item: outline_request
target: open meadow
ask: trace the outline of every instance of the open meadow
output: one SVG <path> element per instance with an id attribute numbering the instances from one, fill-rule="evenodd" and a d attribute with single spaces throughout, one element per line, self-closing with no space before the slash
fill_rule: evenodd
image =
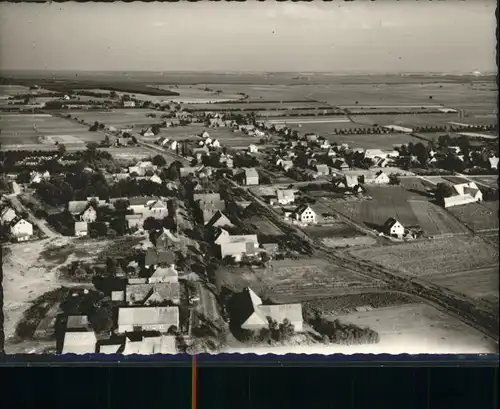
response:
<path id="1" fill-rule="evenodd" d="M 499 256 L 498 247 L 486 242 L 480 238 L 462 235 L 377 248 L 354 250 L 349 252 L 354 256 L 399 272 L 410 277 L 415 277 L 446 288 L 456 293 L 464 294 L 472 298 L 487 300 L 498 299 L 498 260 Z"/>
<path id="2" fill-rule="evenodd" d="M 174 92 L 180 95 L 168 97 L 168 100 L 188 104 L 202 104 L 218 102 L 223 102 L 242 99 L 243 96 L 236 93 L 231 93 L 225 92 L 217 94 L 216 92 L 206 90 L 207 87 L 203 87 L 199 85 L 180 85 L 174 86 L 161 84 L 163 85 L 153 85 L 153 87 Z M 214 88 L 217 92 L 220 88 Z"/>
<path id="3" fill-rule="evenodd" d="M 264 297 L 280 303 L 305 301 L 316 298 L 333 296 L 376 288 L 385 288 L 385 284 L 364 276 L 341 268 L 321 259 L 273 260 L 266 268 L 248 267 L 220 268 L 216 274 L 217 288 L 225 287 L 234 291 L 241 291 L 244 287 L 249 286 Z"/>
<path id="4" fill-rule="evenodd" d="M 52 144 L 56 141 L 63 142 L 69 144 L 74 143 L 79 144 L 83 144 L 84 137 L 89 134 L 88 128 L 75 122 L 70 121 L 48 114 L 32 114 L 2 113 L 0 116 L 0 127 L 2 130 L 0 137 L 2 144 L 35 144 L 40 143 L 40 138 L 46 138 L 46 142 L 50 143 L 53 138 Z"/>
<path id="5" fill-rule="evenodd" d="M 427 114 L 411 115 L 407 114 L 397 115 L 352 115 L 351 118 L 354 123 L 359 124 L 379 126 L 385 126 L 394 125 L 411 128 L 429 126 L 446 126 L 451 124 L 449 123 L 459 121 L 460 117 L 456 114 L 446 114 Z"/>
<path id="6" fill-rule="evenodd" d="M 362 134 L 340 135 L 328 135 L 327 139 L 331 142 L 335 142 L 338 144 L 346 143 L 352 148 L 375 149 L 385 149 L 390 150 L 401 145 L 410 143 L 410 142 L 415 144 L 422 141 L 410 135 L 403 133 L 390 133 L 386 134 Z M 356 123 L 356 128 L 358 127 Z"/>
<path id="7" fill-rule="evenodd" d="M 406 304 L 381 308 L 360 312 L 355 312 L 345 315 L 332 315 L 329 319 L 364 327 L 368 327 L 378 332 L 380 337 L 380 342 L 372 348 L 377 349 L 383 348 L 388 352 L 395 354 L 400 353 L 489 353 L 496 352 L 498 347 L 494 342 L 476 330 L 468 326 L 457 319 L 442 312 L 430 306 L 420 303 Z"/>

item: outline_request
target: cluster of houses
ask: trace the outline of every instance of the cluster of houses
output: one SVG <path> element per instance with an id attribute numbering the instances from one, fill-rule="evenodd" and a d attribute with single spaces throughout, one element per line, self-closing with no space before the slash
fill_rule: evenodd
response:
<path id="1" fill-rule="evenodd" d="M 12 240 L 18 242 L 22 242 L 27 241 L 33 238 L 34 234 L 33 224 L 19 215 L 13 208 L 8 205 L 4 205 L 0 207 L 0 221 L 3 227 L 9 236 Z"/>
<path id="2" fill-rule="evenodd" d="M 90 224 L 98 221 L 98 209 L 101 207 L 107 207 L 111 210 L 116 209 L 117 202 L 125 203 L 125 208 L 119 210 L 128 210 L 130 214 L 125 215 L 128 230 L 141 230 L 145 220 L 150 217 L 161 220 L 168 216 L 169 212 L 169 200 L 161 197 L 145 197 L 123 198 L 118 198 L 107 200 L 102 200 L 97 197 L 89 197 L 85 200 L 68 202 L 67 210 L 74 217 L 74 226 L 75 236 L 80 237 L 88 235 Z"/>

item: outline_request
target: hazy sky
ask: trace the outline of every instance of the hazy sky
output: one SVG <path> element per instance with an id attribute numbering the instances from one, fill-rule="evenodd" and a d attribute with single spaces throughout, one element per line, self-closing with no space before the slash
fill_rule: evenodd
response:
<path id="1" fill-rule="evenodd" d="M 177 3 L 54 3 L 50 4 L 4 3 L 0 5 L 0 69 L 99 70 L 172 70 L 329 71 L 333 72 L 366 71 L 385 72 L 434 71 L 443 72 L 496 71 L 495 0 L 484 0 L 431 2 L 410 0 L 401 2 L 380 0 L 375 2 L 288 3 L 266 2 L 227 3 L 223 2 Z"/>

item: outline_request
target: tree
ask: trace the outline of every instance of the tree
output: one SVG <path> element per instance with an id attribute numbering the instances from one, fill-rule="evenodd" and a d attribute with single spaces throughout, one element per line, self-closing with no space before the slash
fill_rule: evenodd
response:
<path id="1" fill-rule="evenodd" d="M 166 161 L 164 157 L 161 155 L 156 155 L 152 160 L 152 162 L 155 166 L 160 167 L 162 167 L 166 165 Z"/>
<path id="2" fill-rule="evenodd" d="M 117 268 L 116 262 L 113 258 L 109 257 L 108 257 L 106 261 L 106 271 L 109 276 L 115 276 L 116 272 L 116 266 Z"/>
<path id="3" fill-rule="evenodd" d="M 97 121 L 95 121 L 93 125 L 89 127 L 89 131 L 94 132 L 96 132 L 98 130 L 99 126 L 99 122 Z"/>
<path id="4" fill-rule="evenodd" d="M 418 143 L 413 147 L 413 152 L 419 161 L 422 165 L 426 165 L 428 160 L 428 153 L 426 148 L 422 143 Z"/>
<path id="5" fill-rule="evenodd" d="M 153 124 L 151 127 L 151 131 L 156 135 L 160 133 L 160 125 L 158 124 Z"/>
<path id="6" fill-rule="evenodd" d="M 399 176 L 395 174 L 390 174 L 389 176 L 389 180 L 391 185 L 400 185 L 401 182 Z"/>
<path id="7" fill-rule="evenodd" d="M 441 201 L 444 201 L 444 197 L 445 198 L 452 196 L 454 192 L 453 188 L 450 184 L 446 183 L 438 183 L 435 190 L 435 198 Z"/>
<path id="8" fill-rule="evenodd" d="M 106 134 L 104 140 L 103 144 L 105 145 L 103 146 L 109 146 L 111 145 L 109 136 L 110 135 Z"/>
<path id="9" fill-rule="evenodd" d="M 67 151 L 65 145 L 63 144 L 59 144 L 58 147 L 58 152 L 61 157 L 65 155 L 66 151 Z"/>
<path id="10" fill-rule="evenodd" d="M 143 226 L 144 230 L 149 231 L 154 230 L 160 227 L 161 227 L 160 222 L 156 219 L 152 217 L 145 218 Z"/>
<path id="11" fill-rule="evenodd" d="M 449 135 L 447 134 L 443 134 L 438 137 L 438 145 L 440 149 L 448 148 L 451 142 L 451 139 Z"/>

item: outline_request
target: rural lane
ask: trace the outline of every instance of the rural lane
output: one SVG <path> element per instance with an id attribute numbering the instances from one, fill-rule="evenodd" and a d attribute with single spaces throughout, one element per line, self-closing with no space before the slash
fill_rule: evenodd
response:
<path id="1" fill-rule="evenodd" d="M 51 239 L 55 238 L 62 237 L 60 234 L 55 232 L 51 229 L 46 221 L 41 219 L 36 218 L 30 209 L 26 208 L 19 200 L 16 195 L 9 195 L 7 197 L 17 212 L 26 212 L 28 215 L 27 220 L 37 226 L 42 233 L 48 238 Z"/>

